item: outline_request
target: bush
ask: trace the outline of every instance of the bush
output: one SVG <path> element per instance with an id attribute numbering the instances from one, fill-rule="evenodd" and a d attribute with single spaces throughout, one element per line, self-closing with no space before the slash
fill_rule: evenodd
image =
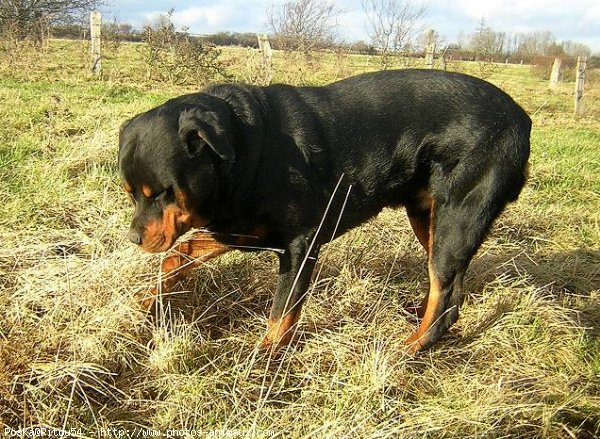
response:
<path id="1" fill-rule="evenodd" d="M 213 80 L 217 77 L 230 77 L 226 72 L 226 66 L 220 59 L 221 51 L 214 46 L 207 44 L 203 44 L 197 39 L 189 35 L 186 28 L 177 32 L 171 20 L 173 9 L 166 15 L 161 17 L 157 26 L 145 26 L 143 32 L 143 40 L 145 44 L 141 50 L 147 66 L 147 76 L 149 80 L 165 81 L 180 85 L 203 85 Z"/>
<path id="2" fill-rule="evenodd" d="M 21 68 L 24 62 L 31 68 L 35 65 L 39 56 L 39 42 L 35 35 L 25 35 L 23 30 L 16 21 L 5 22 L 0 27 L 0 66 L 4 66 L 10 69 L 17 69 Z"/>
<path id="3" fill-rule="evenodd" d="M 532 64 L 531 69 L 534 76 L 541 80 L 546 81 L 550 79 L 551 72 L 555 57 L 553 56 L 538 56 L 531 59 Z M 576 66 L 577 60 L 571 57 L 562 56 L 561 75 L 561 80 L 573 81 L 575 77 L 575 72 L 574 70 Z"/>

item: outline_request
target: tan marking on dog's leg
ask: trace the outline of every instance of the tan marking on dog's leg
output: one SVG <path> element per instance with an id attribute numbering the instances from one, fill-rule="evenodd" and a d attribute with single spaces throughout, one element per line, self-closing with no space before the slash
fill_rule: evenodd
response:
<path id="1" fill-rule="evenodd" d="M 409 221 L 412 228 L 418 240 L 428 254 L 430 250 L 430 230 L 429 219 L 425 220 L 421 217 L 416 217 L 408 216 Z"/>
<path id="2" fill-rule="evenodd" d="M 427 194 L 427 206 L 429 212 L 422 216 L 408 216 L 411 226 L 417 238 L 429 257 L 431 253 L 433 242 L 432 243 L 433 229 L 433 206 L 434 204 L 428 191 Z M 407 311 L 416 314 L 420 320 L 425 316 L 430 293 L 426 293 L 419 306 L 408 308 Z"/>
<path id="3" fill-rule="evenodd" d="M 175 246 L 161 264 L 161 288 L 162 292 L 167 292 L 181 279 L 191 270 L 209 261 L 210 260 L 231 250 L 229 246 L 218 242 L 212 238 L 209 234 L 198 232 L 190 240 L 182 242 Z M 158 292 L 158 288 L 154 288 L 143 294 L 140 305 L 144 309 L 149 310 L 154 303 Z"/>
<path id="4" fill-rule="evenodd" d="M 300 310 L 288 312 L 286 315 L 279 319 L 269 319 L 268 324 L 267 333 L 262 343 L 262 348 L 272 350 L 276 353 L 289 344 L 293 337 L 297 322 L 299 321 L 300 315 Z"/>
<path id="5" fill-rule="evenodd" d="M 418 328 L 406 341 L 406 344 L 409 345 L 409 351 L 414 354 L 420 350 L 423 345 L 422 341 L 428 336 L 428 332 L 431 327 L 439 316 L 440 301 L 442 293 L 442 289 L 441 284 L 430 261 L 428 265 L 429 269 L 430 290 L 426 297 L 427 302 L 424 311 L 422 319 Z"/>

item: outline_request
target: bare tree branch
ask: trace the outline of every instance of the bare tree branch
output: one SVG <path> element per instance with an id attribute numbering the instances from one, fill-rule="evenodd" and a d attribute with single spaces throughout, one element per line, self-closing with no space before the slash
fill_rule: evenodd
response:
<path id="1" fill-rule="evenodd" d="M 389 67 L 389 57 L 409 48 L 417 34 L 422 30 L 422 20 L 426 12 L 426 5 L 418 0 L 363 0 L 362 4 L 366 17 L 366 27 L 367 33 L 374 47 L 379 50 L 382 55 L 382 63 L 384 68 Z"/>
<path id="2" fill-rule="evenodd" d="M 335 31 L 340 13 L 336 8 L 334 0 L 292 0 L 278 6 L 271 6 L 267 13 L 267 25 L 280 46 L 285 50 L 295 50 L 305 53 L 311 50 L 318 45 L 327 45 L 336 38 Z"/>
<path id="3" fill-rule="evenodd" d="M 106 3 L 106 0 L 2 0 L 0 3 L 0 32 L 7 27 L 12 27 L 19 30 L 21 39 L 30 36 L 40 40 L 43 38 L 44 30 L 51 22 L 66 22 L 80 18 L 94 9 Z"/>

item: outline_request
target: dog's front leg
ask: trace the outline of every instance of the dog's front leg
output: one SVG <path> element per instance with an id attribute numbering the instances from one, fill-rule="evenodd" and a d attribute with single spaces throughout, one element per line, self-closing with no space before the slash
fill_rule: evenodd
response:
<path id="1" fill-rule="evenodd" d="M 159 292 L 167 292 L 182 278 L 192 269 L 207 262 L 209 260 L 230 250 L 230 247 L 217 241 L 209 234 L 202 232 L 198 232 L 189 239 L 176 245 L 163 260 L 161 266 L 161 276 L 160 287 L 154 288 L 142 294 L 140 298 L 140 305 L 143 309 L 148 310 L 152 307 Z"/>
<path id="2" fill-rule="evenodd" d="M 269 319 L 267 334 L 263 342 L 263 348 L 272 349 L 277 351 L 292 340 L 303 302 L 306 297 L 311 277 L 318 255 L 319 249 L 317 245 L 311 246 L 311 237 L 303 235 L 296 238 L 288 245 L 283 254 L 279 254 L 280 265 L 277 286 Z"/>

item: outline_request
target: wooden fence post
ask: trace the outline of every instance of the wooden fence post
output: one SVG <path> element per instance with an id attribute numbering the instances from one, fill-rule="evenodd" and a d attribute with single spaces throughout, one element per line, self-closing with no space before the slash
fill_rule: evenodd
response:
<path id="1" fill-rule="evenodd" d="M 264 34 L 259 34 L 258 37 L 259 49 L 261 50 L 263 58 L 266 62 L 270 64 L 272 61 L 273 52 L 269 41 L 268 35 Z"/>
<path id="2" fill-rule="evenodd" d="M 447 65 L 445 55 L 444 53 L 440 55 L 439 59 L 440 69 L 443 70 L 447 70 Z"/>
<path id="3" fill-rule="evenodd" d="M 101 76 L 101 50 L 100 46 L 101 42 L 101 25 L 102 17 L 100 11 L 92 11 L 90 15 L 91 39 L 91 67 L 92 73 L 96 76 Z"/>
<path id="4" fill-rule="evenodd" d="M 446 55 L 449 48 L 448 44 L 441 52 L 439 56 L 439 61 L 440 69 L 443 70 L 447 70 L 447 68 Z"/>
<path id="5" fill-rule="evenodd" d="M 258 38 L 259 48 L 262 54 L 263 65 L 266 75 L 265 81 L 268 84 L 272 81 L 272 65 L 273 51 L 267 34 L 258 34 Z"/>
<path id="6" fill-rule="evenodd" d="M 557 88 L 559 80 L 561 75 L 562 65 L 562 59 L 556 57 L 553 64 L 550 79 L 549 87 L 553 89 Z"/>
<path id="7" fill-rule="evenodd" d="M 434 38 L 435 33 L 433 29 L 430 29 L 427 34 L 427 43 L 425 57 L 425 63 L 428 69 L 432 69 L 434 65 L 434 56 L 436 45 L 435 40 L 435 36 Z"/>
<path id="8" fill-rule="evenodd" d="M 584 110 L 583 99 L 585 76 L 587 57 L 578 57 L 576 72 L 575 93 L 575 110 L 574 112 L 576 116 L 582 115 Z"/>

